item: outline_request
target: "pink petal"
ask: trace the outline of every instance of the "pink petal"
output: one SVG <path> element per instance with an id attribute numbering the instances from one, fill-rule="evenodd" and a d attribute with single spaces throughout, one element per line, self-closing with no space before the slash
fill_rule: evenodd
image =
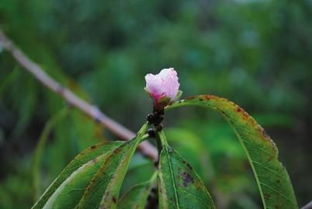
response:
<path id="1" fill-rule="evenodd" d="M 146 86 L 145 88 L 148 93 L 153 97 L 153 98 L 157 103 L 157 100 L 163 97 L 167 97 L 171 100 L 169 101 L 173 101 L 176 99 L 179 89 L 180 83 L 179 85 L 177 73 L 173 68 L 169 68 L 159 71 L 161 72 L 155 75 L 151 74 L 147 74 L 145 77 L 146 82 Z"/>

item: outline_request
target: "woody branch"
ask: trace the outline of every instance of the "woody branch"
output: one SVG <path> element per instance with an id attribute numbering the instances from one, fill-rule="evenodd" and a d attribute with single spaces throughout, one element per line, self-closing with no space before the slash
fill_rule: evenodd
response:
<path id="1" fill-rule="evenodd" d="M 109 130 L 114 134 L 120 138 L 124 140 L 128 140 L 134 137 L 136 135 L 128 129 L 112 119 L 102 112 L 101 112 L 99 108 L 93 105 L 78 97 L 77 95 L 67 88 L 59 83 L 51 77 L 36 63 L 29 58 L 5 35 L 0 28 L 0 45 L 11 54 L 16 61 L 27 71 L 33 76 L 42 84 L 65 100 L 66 102 L 80 110 L 93 119 L 97 121 Z M 145 141 L 139 145 L 139 151 L 145 156 L 155 161 L 157 160 L 158 156 L 157 149 L 153 145 L 146 141 Z"/>

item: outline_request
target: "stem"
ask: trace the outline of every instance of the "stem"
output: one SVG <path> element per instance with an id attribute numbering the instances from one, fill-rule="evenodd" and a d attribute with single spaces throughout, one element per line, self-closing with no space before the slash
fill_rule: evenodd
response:
<path id="1" fill-rule="evenodd" d="M 162 146 L 166 147 L 167 148 L 169 146 L 165 135 L 164 132 L 165 131 L 160 131 L 159 133 L 158 131 L 158 136 L 160 140 Z"/>
<path id="2" fill-rule="evenodd" d="M 146 134 L 147 130 L 149 126 L 148 122 L 146 122 L 146 124 L 145 122 L 137 133 L 137 136 L 144 136 L 142 135 Z"/>
<path id="3" fill-rule="evenodd" d="M 80 110 L 93 119 L 98 122 L 109 130 L 114 134 L 120 138 L 124 140 L 128 140 L 134 138 L 135 134 L 131 131 L 109 117 L 99 110 L 99 108 L 85 101 L 80 98 L 70 90 L 60 84 L 48 75 L 38 64 L 34 62 L 23 53 L 0 29 L 0 43 L 4 49 L 8 51 L 19 64 L 42 84 L 55 93 L 61 97 L 71 105 L 75 107 Z M 157 160 L 157 149 L 151 144 L 145 141 L 139 145 L 139 149 L 142 154 L 147 157 L 155 161 Z"/>

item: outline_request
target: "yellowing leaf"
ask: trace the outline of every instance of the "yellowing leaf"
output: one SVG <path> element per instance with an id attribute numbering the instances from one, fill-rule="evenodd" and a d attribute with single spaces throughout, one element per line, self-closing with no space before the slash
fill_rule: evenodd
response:
<path id="1" fill-rule="evenodd" d="M 279 208 L 286 209 L 297 209 L 298 207 L 292 186 L 286 170 L 280 162 L 278 158 L 278 150 L 272 139 L 267 135 L 262 127 L 246 112 L 242 108 L 230 101 L 226 99 L 211 95 L 199 95 L 175 102 L 166 109 L 170 109 L 183 106 L 198 106 L 212 109 L 221 113 L 233 128 L 247 156 L 257 182 L 264 207 L 267 209 Z"/>

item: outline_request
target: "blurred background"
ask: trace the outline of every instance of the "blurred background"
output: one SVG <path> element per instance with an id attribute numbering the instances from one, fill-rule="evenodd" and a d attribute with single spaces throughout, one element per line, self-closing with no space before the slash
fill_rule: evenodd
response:
<path id="1" fill-rule="evenodd" d="M 138 129 L 151 109 L 151 102 L 143 89 L 145 85 L 144 76 L 148 72 L 156 73 L 164 67 L 174 67 L 178 72 L 184 97 L 199 94 L 213 94 L 230 99 L 243 107 L 264 127 L 277 144 L 280 152 L 280 158 L 290 174 L 300 207 L 312 199 L 312 140 L 312 38 L 312 0 L 295 1 L 291 0 L 186 0 L 158 1 L 131 0 L 127 1 L 115 0 L 66 1 L 62 0 L 0 0 L 0 26 L 15 43 L 32 59 L 39 64 L 54 78 L 88 101 L 99 106 L 102 111 L 134 131 Z M 70 107 L 61 99 L 40 84 L 29 74 L 5 51 L 0 48 L 0 209 L 30 208 L 32 204 L 68 162 L 85 147 L 104 140 L 117 138 L 80 112 Z M 242 209 L 255 209 L 262 208 L 258 191 L 247 160 L 233 132 L 224 120 L 216 113 L 195 108 L 185 108 L 167 113 L 165 123 L 168 139 L 195 168 L 210 189 L 219 208 Z M 151 168 L 150 162 L 137 153 L 133 161 L 124 186 L 125 190 L 136 182 L 148 177 L 137 169 L 145 167 Z M 38 140 L 47 141 L 46 146 L 37 146 Z M 38 155 L 41 161 L 34 161 L 34 155 Z"/>

